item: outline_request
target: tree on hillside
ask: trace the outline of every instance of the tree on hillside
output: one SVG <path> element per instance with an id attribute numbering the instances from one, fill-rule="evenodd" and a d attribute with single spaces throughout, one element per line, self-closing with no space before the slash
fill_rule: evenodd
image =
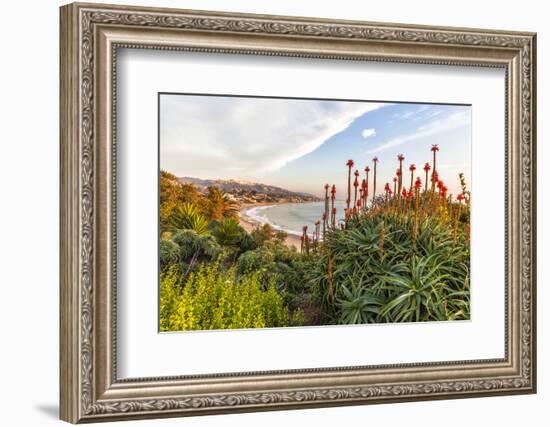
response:
<path id="1" fill-rule="evenodd" d="M 165 230 L 168 226 L 171 216 L 173 216 L 177 207 L 187 203 L 200 206 L 201 195 L 197 188 L 191 184 L 181 184 L 178 180 L 176 176 L 168 172 L 161 170 L 159 186 L 159 196 L 160 200 L 159 213 L 161 230 Z"/>
<path id="2" fill-rule="evenodd" d="M 237 202 L 231 198 L 219 188 L 210 186 L 207 189 L 205 196 L 205 214 L 211 219 L 216 220 L 220 220 L 223 218 L 238 218 L 239 206 Z"/>

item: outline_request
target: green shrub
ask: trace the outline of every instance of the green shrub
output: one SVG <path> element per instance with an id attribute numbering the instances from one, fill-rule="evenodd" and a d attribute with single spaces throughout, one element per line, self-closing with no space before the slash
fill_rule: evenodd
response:
<path id="1" fill-rule="evenodd" d="M 162 239 L 161 238 L 159 246 L 159 260 L 161 269 L 163 269 L 170 265 L 177 263 L 179 260 L 180 249 L 178 245 L 172 241 L 168 240 Z"/>
<path id="2" fill-rule="evenodd" d="M 190 230 L 186 230 L 178 233 L 172 239 L 179 247 L 179 260 L 181 264 L 182 271 L 186 274 L 198 267 L 201 262 L 213 261 L 217 259 L 222 255 L 223 251 L 221 247 L 211 235 L 198 235 L 194 232 Z"/>
<path id="3" fill-rule="evenodd" d="M 212 233 L 220 245 L 225 246 L 238 246 L 242 240 L 243 236 L 246 232 L 239 224 L 237 220 L 233 218 L 226 218 L 215 222 L 212 228 Z"/>
<path id="4" fill-rule="evenodd" d="M 267 224 L 258 225 L 252 230 L 251 235 L 255 242 L 257 246 L 261 246 L 267 242 L 272 242 L 280 244 L 284 242 L 287 236 L 286 232 L 279 230 L 277 230 L 270 225 L 266 223 Z"/>
<path id="5" fill-rule="evenodd" d="M 272 285 L 265 289 L 262 284 L 262 274 L 258 272 L 251 274 L 237 277 L 234 269 L 224 270 L 218 262 L 207 265 L 203 264 L 197 272 L 191 273 L 182 290 L 178 293 L 178 284 L 175 271 L 171 270 L 161 276 L 161 331 L 199 330 L 249 328 L 281 327 L 300 322 L 299 314 L 290 316 L 281 296 Z"/>

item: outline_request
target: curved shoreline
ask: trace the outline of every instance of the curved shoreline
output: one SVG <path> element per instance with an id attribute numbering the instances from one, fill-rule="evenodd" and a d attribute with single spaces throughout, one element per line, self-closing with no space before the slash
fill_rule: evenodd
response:
<path id="1" fill-rule="evenodd" d="M 246 210 L 258 207 L 265 207 L 274 206 L 287 203 L 256 203 L 258 204 L 242 205 L 239 214 L 239 222 L 242 227 L 248 232 L 252 232 L 255 227 L 261 225 L 266 224 L 273 225 L 266 221 L 261 221 L 248 215 Z M 288 234 L 285 240 L 285 245 L 291 248 L 293 247 L 299 250 L 301 245 L 301 240 L 299 236 L 284 231 Z"/>

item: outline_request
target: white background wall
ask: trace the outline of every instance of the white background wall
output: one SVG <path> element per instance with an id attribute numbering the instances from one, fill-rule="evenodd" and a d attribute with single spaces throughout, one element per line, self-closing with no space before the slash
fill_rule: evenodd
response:
<path id="1" fill-rule="evenodd" d="M 56 0 L 6 2 L 2 5 L 0 87 L 0 321 L 1 328 L 0 375 L 1 425 L 45 426 L 62 424 L 57 419 L 58 385 L 58 79 L 58 6 L 63 4 Z M 550 237 L 548 223 L 550 206 L 546 198 L 550 173 L 544 166 L 550 159 L 549 148 L 543 143 L 549 138 L 550 126 L 542 119 L 550 115 L 549 91 L 546 76 L 550 75 L 550 34 L 544 2 L 533 0 L 513 1 L 383 1 L 371 2 L 352 0 L 325 1 L 287 0 L 256 1 L 250 0 L 180 0 L 144 1 L 132 0 L 133 4 L 202 9 L 393 22 L 536 31 L 538 35 L 538 141 L 539 172 L 538 177 L 538 250 L 539 256 L 538 289 L 539 313 L 538 325 L 539 391 L 537 395 L 500 397 L 308 410 L 273 412 L 125 423 L 124 426 L 169 425 L 204 426 L 230 425 L 249 426 L 304 425 L 329 426 L 351 424 L 366 425 L 451 426 L 497 425 L 502 426 L 548 426 L 550 398 L 548 370 L 550 343 L 548 335 L 550 294 L 546 285 L 550 270 L 545 260 L 550 247 L 544 236 Z"/>

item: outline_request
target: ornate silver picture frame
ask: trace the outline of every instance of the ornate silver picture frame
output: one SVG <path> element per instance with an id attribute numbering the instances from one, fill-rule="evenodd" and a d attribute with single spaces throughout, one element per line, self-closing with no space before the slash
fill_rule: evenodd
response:
<path id="1" fill-rule="evenodd" d="M 61 151 L 60 258 L 60 418 L 72 423 L 269 410 L 531 393 L 536 392 L 536 98 L 536 34 L 530 33 L 359 22 L 76 3 L 61 7 L 60 120 Z M 172 377 L 121 379 L 117 376 L 116 199 L 116 61 L 119 48 L 182 51 L 364 61 L 503 68 L 505 75 L 505 177 L 505 230 L 505 328 L 504 357 L 496 359 L 304 369 Z"/>

